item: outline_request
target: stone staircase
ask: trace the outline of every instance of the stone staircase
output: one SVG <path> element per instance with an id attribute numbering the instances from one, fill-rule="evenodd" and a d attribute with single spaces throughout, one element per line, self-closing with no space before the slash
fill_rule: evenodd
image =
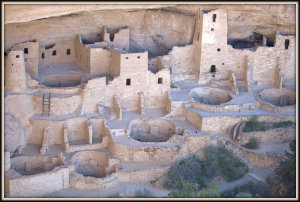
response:
<path id="1" fill-rule="evenodd" d="M 275 169 L 279 167 L 280 163 L 280 161 L 284 160 L 282 161 L 284 161 L 288 159 L 288 158 L 289 157 L 285 156 L 282 158 L 270 167 L 271 170 L 275 171 Z"/>
<path id="2" fill-rule="evenodd" d="M 242 150 L 240 148 L 233 145 L 225 145 L 225 149 L 226 148 L 235 156 L 247 165 L 249 169 L 250 172 L 254 167 L 250 161 L 246 158 L 245 157 L 243 154 Z"/>

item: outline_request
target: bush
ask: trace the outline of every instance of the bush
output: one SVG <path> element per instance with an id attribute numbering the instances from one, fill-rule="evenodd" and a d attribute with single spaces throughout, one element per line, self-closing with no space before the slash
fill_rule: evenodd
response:
<path id="1" fill-rule="evenodd" d="M 203 198 L 219 198 L 221 195 L 220 191 L 219 193 L 218 190 L 218 186 L 212 185 L 208 185 L 207 187 L 202 189 L 200 193 L 200 197 Z"/>
<path id="2" fill-rule="evenodd" d="M 249 141 L 248 143 L 243 145 L 245 148 L 251 149 L 255 149 L 259 148 L 260 144 L 260 140 L 258 138 L 254 137 L 250 137 Z"/>
<path id="3" fill-rule="evenodd" d="M 185 159 L 184 159 L 179 162 L 175 163 L 175 164 L 170 170 L 167 175 L 166 182 L 165 180 L 164 186 L 168 188 L 175 188 L 179 189 L 182 188 L 184 182 L 195 183 L 200 184 L 198 185 L 203 186 L 205 185 L 207 180 L 205 176 L 202 172 L 202 163 L 198 159 L 193 156 L 192 157 Z"/>
<path id="4" fill-rule="evenodd" d="M 275 128 L 280 128 L 289 127 L 293 125 L 293 122 L 291 121 L 284 121 L 282 122 L 274 123 L 273 126 Z"/>
<path id="5" fill-rule="evenodd" d="M 257 116 L 252 116 L 254 117 L 251 117 L 249 121 L 247 121 L 244 128 L 243 127 L 243 132 L 261 131 L 266 131 L 267 127 L 265 123 L 263 122 L 259 122 Z"/>
<path id="6" fill-rule="evenodd" d="M 193 198 L 197 197 L 197 191 L 199 187 L 200 186 L 196 183 L 194 183 L 184 182 L 182 188 L 180 190 L 176 191 L 173 191 L 167 195 L 170 197 L 173 198 Z"/>
<path id="7" fill-rule="evenodd" d="M 167 173 L 166 178 L 164 185 L 167 188 L 181 189 L 185 182 L 198 184 L 200 188 L 206 187 L 214 177 L 220 175 L 224 177 L 227 181 L 231 181 L 236 180 L 241 178 L 248 172 L 248 168 L 245 163 L 242 162 L 235 158 L 227 149 L 223 147 L 210 146 L 204 149 L 205 158 L 204 162 L 199 160 L 193 156 L 176 163 L 172 166 L 169 172 Z"/>
<path id="8" fill-rule="evenodd" d="M 293 140 L 290 143 L 290 147 L 291 153 L 287 152 L 286 153 L 286 157 L 287 155 L 288 159 L 281 161 L 279 167 L 275 169 L 275 180 L 273 180 L 273 183 L 269 184 L 272 190 L 274 190 L 274 186 L 277 187 L 283 187 L 283 190 L 281 196 L 282 197 L 294 198 L 296 195 L 296 142 L 297 141 Z"/>

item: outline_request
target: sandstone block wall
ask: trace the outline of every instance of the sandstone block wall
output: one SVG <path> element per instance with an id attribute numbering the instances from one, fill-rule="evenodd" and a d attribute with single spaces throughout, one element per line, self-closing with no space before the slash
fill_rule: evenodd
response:
<path id="1" fill-rule="evenodd" d="M 5 78 L 4 83 L 5 91 L 12 92 L 22 92 L 26 91 L 26 75 L 23 51 L 12 51 L 8 53 L 8 54 L 5 58 L 5 64 L 4 68 Z"/>
<path id="2" fill-rule="evenodd" d="M 251 162 L 254 167 L 261 168 L 267 168 L 271 166 L 281 159 L 283 157 L 279 156 L 266 154 L 261 154 L 253 152 L 247 150 L 242 148 L 243 155 Z"/>
<path id="3" fill-rule="evenodd" d="M 64 63 L 69 63 L 75 61 L 75 52 L 76 54 L 75 45 L 75 40 L 67 40 L 69 41 L 59 42 L 60 43 L 46 44 L 42 45 L 39 49 L 38 58 L 40 67 L 50 66 L 55 64 Z"/>
<path id="4" fill-rule="evenodd" d="M 21 176 L 17 178 L 13 179 L 7 179 L 6 183 L 7 191 L 10 197 L 39 197 L 46 196 L 51 193 L 63 189 L 69 188 L 69 168 L 62 167 L 58 167 L 53 170 L 49 172 L 35 175 L 27 176 Z"/>
<path id="5" fill-rule="evenodd" d="M 94 76 L 103 75 L 109 75 L 111 70 L 110 71 L 110 67 L 112 55 L 110 50 L 99 48 L 91 48 L 90 51 L 90 75 Z"/>
<path id="6" fill-rule="evenodd" d="M 31 76 L 32 77 L 36 79 L 38 78 L 38 74 L 39 58 L 39 43 L 37 42 L 23 42 L 25 43 L 20 43 L 13 46 L 12 49 L 12 50 L 16 50 L 23 51 L 24 55 L 24 59 L 26 70 Z"/>

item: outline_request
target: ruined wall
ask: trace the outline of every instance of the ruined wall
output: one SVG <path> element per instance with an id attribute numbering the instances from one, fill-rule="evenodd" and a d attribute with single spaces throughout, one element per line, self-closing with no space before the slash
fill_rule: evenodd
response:
<path id="1" fill-rule="evenodd" d="M 176 46 L 172 48 L 168 55 L 170 56 L 169 65 L 171 69 L 171 80 L 174 81 L 182 80 L 187 79 L 195 79 L 195 66 L 193 58 L 193 47 L 192 45 L 188 45 L 186 46 L 180 47 Z"/>
<path id="2" fill-rule="evenodd" d="M 244 148 L 242 148 L 243 154 L 245 157 L 246 158 L 251 162 L 254 167 L 261 168 L 267 168 L 271 166 L 281 159 L 281 156 L 267 154 L 263 154 L 252 152 L 251 151 Z"/>
<path id="3" fill-rule="evenodd" d="M 94 76 L 105 75 L 109 75 L 110 73 L 110 68 L 112 55 L 111 51 L 107 49 L 97 48 L 91 48 L 90 51 L 90 75 Z"/>
<path id="4" fill-rule="evenodd" d="M 62 97 L 51 97 L 51 93 L 50 95 L 51 99 L 50 100 L 50 111 L 49 115 L 54 115 L 73 114 L 79 114 L 81 109 L 81 97 L 78 95 Z M 37 95 L 39 96 L 34 96 L 32 97 L 33 101 L 33 107 L 35 114 L 43 115 L 42 114 L 42 106 L 43 100 L 42 95 Z M 48 98 L 48 96 L 46 93 L 45 97 Z M 44 111 L 47 112 L 47 110 Z"/>
<path id="5" fill-rule="evenodd" d="M 112 58 L 111 62 L 110 75 L 113 76 L 119 76 L 120 74 L 120 69 L 121 63 L 120 65 L 121 59 L 121 54 L 117 51 L 114 49 L 111 50 Z"/>
<path id="6" fill-rule="evenodd" d="M 296 84 L 296 40 L 295 36 L 289 35 L 284 35 L 276 34 L 276 39 L 275 48 L 278 48 L 279 63 L 279 67 L 282 71 L 283 86 L 284 85 L 290 85 L 295 86 Z M 285 40 L 289 40 L 287 49 L 285 49 Z"/>
<path id="7" fill-rule="evenodd" d="M 82 43 L 82 40 L 80 35 L 78 36 L 77 36 L 74 43 L 75 49 L 75 60 L 79 67 L 83 70 L 88 73 L 90 72 L 90 47 L 87 46 Z"/>
<path id="8" fill-rule="evenodd" d="M 39 56 L 39 43 L 37 42 L 25 42 L 23 43 L 17 44 L 12 47 L 12 50 L 19 50 L 24 52 L 24 59 L 26 70 L 31 76 L 32 78 L 37 79 L 38 77 Z"/>
<path id="9" fill-rule="evenodd" d="M 22 92 L 26 91 L 26 74 L 25 69 L 24 56 L 22 51 L 12 51 L 8 53 L 8 54 L 5 58 L 5 64 L 4 68 L 5 78 L 4 83 L 5 91 L 12 92 Z"/>
<path id="10" fill-rule="evenodd" d="M 31 119 L 30 122 L 32 126 L 32 133 L 29 138 L 29 143 L 41 145 L 43 141 L 43 137 L 44 129 L 47 127 L 49 127 L 50 131 L 49 140 L 49 145 L 53 145 L 57 144 L 63 146 L 64 142 L 63 137 L 64 124 L 65 126 L 66 121 L 61 121 L 45 120 Z"/>
<path id="11" fill-rule="evenodd" d="M 41 173 L 36 175 L 26 176 L 21 176 L 12 179 L 8 178 L 6 181 L 7 192 L 8 192 L 10 197 L 38 197 L 45 196 L 53 192 L 60 190 L 65 189 L 69 187 L 69 168 L 59 167 L 47 173 Z"/>
<path id="12" fill-rule="evenodd" d="M 77 141 L 82 140 L 86 141 L 88 135 L 88 131 L 87 120 L 86 118 L 72 118 L 74 119 L 69 119 L 65 122 L 67 123 L 69 128 L 68 131 L 68 137 L 69 141 Z"/>
<path id="13" fill-rule="evenodd" d="M 59 43 L 49 44 L 40 45 L 38 57 L 39 59 L 39 66 L 42 67 L 48 66 L 54 64 L 65 63 L 69 63 L 75 61 L 75 55 L 77 51 L 76 49 L 75 51 L 75 40 L 67 40 L 69 41 L 64 41 Z"/>

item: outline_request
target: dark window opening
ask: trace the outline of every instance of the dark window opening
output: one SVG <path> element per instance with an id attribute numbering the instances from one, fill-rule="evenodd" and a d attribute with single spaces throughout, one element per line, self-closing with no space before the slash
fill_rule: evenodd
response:
<path id="1" fill-rule="evenodd" d="M 285 42 L 285 49 L 288 49 L 290 40 L 288 39 L 286 39 Z"/>
<path id="2" fill-rule="evenodd" d="M 221 64 L 224 65 L 224 63 Z"/>
<path id="3" fill-rule="evenodd" d="M 268 47 L 274 47 L 274 41 L 271 37 L 267 37 L 266 44 Z"/>
<path id="4" fill-rule="evenodd" d="M 217 50 L 219 53 L 221 49 L 219 48 Z"/>
<path id="5" fill-rule="evenodd" d="M 12 65 L 13 67 L 13 64 Z"/>
<path id="6" fill-rule="evenodd" d="M 212 19 L 213 22 L 216 22 L 216 14 L 213 14 Z"/>
<path id="7" fill-rule="evenodd" d="M 45 55 L 44 57 L 44 53 L 42 53 L 42 59 L 44 59 Z"/>
<path id="8" fill-rule="evenodd" d="M 128 57 L 125 57 L 125 59 L 128 59 Z"/>
<path id="9" fill-rule="evenodd" d="M 71 54 L 71 50 L 69 49 L 67 49 L 67 55 L 70 55 Z"/>
<path id="10" fill-rule="evenodd" d="M 212 65 L 210 69 L 211 74 L 212 73 L 215 73 L 216 71 L 216 66 L 214 65 Z"/>
<path id="11" fill-rule="evenodd" d="M 110 33 L 110 41 L 113 41 L 114 39 L 114 34 L 112 33 Z"/>
<path id="12" fill-rule="evenodd" d="M 28 48 L 24 48 L 24 54 L 28 54 Z"/>
<path id="13" fill-rule="evenodd" d="M 214 28 L 211 28 L 211 31 L 214 31 Z"/>
<path id="14" fill-rule="evenodd" d="M 137 56 L 138 59 L 140 59 L 140 56 Z"/>
<path id="15" fill-rule="evenodd" d="M 19 55 L 16 55 L 16 58 L 19 58 Z"/>
<path id="16" fill-rule="evenodd" d="M 56 51 L 55 49 L 52 53 L 53 57 L 54 56 L 56 55 Z"/>
<path id="17" fill-rule="evenodd" d="M 131 79 L 126 79 L 126 86 L 130 86 L 131 84 Z"/>
<path id="18" fill-rule="evenodd" d="M 158 84 L 162 84 L 163 82 L 163 78 L 158 78 Z"/>
<path id="19" fill-rule="evenodd" d="M 199 42 L 199 37 L 200 33 L 198 31 L 198 35 L 197 39 Z"/>

